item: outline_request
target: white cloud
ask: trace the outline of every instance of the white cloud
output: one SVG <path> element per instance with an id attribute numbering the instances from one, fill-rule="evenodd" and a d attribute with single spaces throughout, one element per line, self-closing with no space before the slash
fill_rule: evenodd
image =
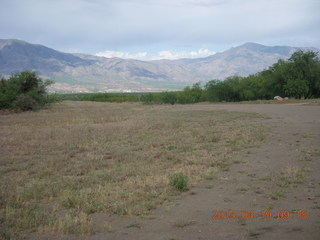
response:
<path id="1" fill-rule="evenodd" d="M 94 55 L 96 55 L 97 56 L 109 58 L 115 57 L 119 58 L 130 59 L 143 59 L 147 57 L 147 52 L 143 52 L 131 54 L 127 52 L 116 51 L 112 51 L 108 50 L 106 51 L 100 52 Z"/>
<path id="2" fill-rule="evenodd" d="M 271 45 L 296 45 L 320 47 L 320 12 L 320 0 L 200 0 L 85 0 L 22 0 L 0 0 L 0 38 L 18 38 L 29 42 L 42 44 L 62 51 L 76 48 L 85 53 L 95 53 L 107 49 L 124 49 L 130 53 L 137 49 L 150 49 L 156 45 L 156 49 L 172 49 L 179 51 L 175 46 L 192 46 L 193 49 L 203 47 L 218 50 L 217 46 L 225 46 L 223 50 L 230 47 L 233 43 L 240 44 L 250 41 Z M 168 58 L 176 58 L 184 53 L 168 51 L 161 54 Z M 11 16 L 15 16 L 13 21 Z"/>
<path id="3" fill-rule="evenodd" d="M 214 54 L 216 53 L 207 49 L 200 49 L 197 51 L 167 51 L 169 50 L 164 51 L 160 51 L 156 57 L 154 58 L 157 59 L 172 59 L 191 58 L 200 58 L 209 56 Z"/>
<path id="4" fill-rule="evenodd" d="M 204 49 L 202 48 L 197 51 L 178 51 L 166 50 L 160 51 L 155 54 L 151 54 L 146 52 L 133 53 L 133 54 L 127 52 L 115 51 L 105 51 L 97 53 L 96 56 L 104 57 L 109 58 L 115 57 L 127 59 L 149 60 L 155 60 L 166 59 L 173 60 L 185 58 L 201 58 L 206 57 L 212 55 L 213 55 L 217 52 L 210 51 L 209 49 Z"/>

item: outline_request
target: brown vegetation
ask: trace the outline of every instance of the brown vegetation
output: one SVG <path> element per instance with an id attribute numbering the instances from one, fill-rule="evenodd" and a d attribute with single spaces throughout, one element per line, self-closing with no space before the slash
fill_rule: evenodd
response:
<path id="1" fill-rule="evenodd" d="M 227 171 L 228 161 L 241 149 L 260 143 L 264 137 L 264 127 L 252 120 L 263 116 L 252 113 L 244 113 L 215 110 L 200 110 L 195 106 L 159 106 L 125 103 L 121 104 L 82 102 L 63 102 L 48 110 L 0 115 L 0 144 L 1 148 L 0 163 L 0 228 L 1 238 L 16 238 L 29 231 L 86 234 L 94 234 L 90 214 L 97 212 L 104 212 L 122 215 L 134 215 L 145 216 L 152 209 L 167 202 L 171 195 L 179 193 L 169 183 L 169 179 L 172 174 L 180 172 L 187 176 L 191 187 L 200 180 L 211 178 L 221 169 Z"/>

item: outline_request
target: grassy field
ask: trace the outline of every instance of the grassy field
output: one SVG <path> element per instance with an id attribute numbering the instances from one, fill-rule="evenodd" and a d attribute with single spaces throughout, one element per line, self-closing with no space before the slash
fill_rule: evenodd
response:
<path id="1" fill-rule="evenodd" d="M 146 105 L 135 103 L 66 102 L 55 105 L 50 109 L 33 112 L 0 115 L 0 144 L 1 148 L 0 163 L 0 238 L 9 239 L 18 238 L 29 232 L 47 232 L 83 234 L 94 234 L 90 215 L 97 212 L 111 213 L 121 215 L 137 215 L 143 217 L 147 216 L 149 211 L 170 201 L 170 197 L 180 192 L 170 185 L 169 181 L 173 174 L 180 173 L 188 177 L 189 188 L 204 179 L 214 178 L 221 171 L 228 171 L 228 165 L 237 160 L 237 151 L 259 144 L 263 141 L 266 130 L 257 120 L 264 117 L 258 114 L 222 111 L 209 111 L 197 109 L 197 105 Z"/>

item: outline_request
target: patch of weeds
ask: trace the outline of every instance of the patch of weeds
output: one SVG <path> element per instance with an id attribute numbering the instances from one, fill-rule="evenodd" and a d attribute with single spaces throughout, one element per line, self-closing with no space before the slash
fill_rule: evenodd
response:
<path id="1" fill-rule="evenodd" d="M 51 220 L 51 222 L 45 226 L 40 227 L 39 233 L 40 232 L 57 232 L 63 234 L 75 234 L 90 235 L 94 234 L 91 218 L 85 213 L 83 212 L 71 212 L 73 213 L 68 213 L 63 216 L 59 217 L 55 219 Z"/>
<path id="2" fill-rule="evenodd" d="M 171 151 L 175 149 L 176 149 L 176 147 L 171 145 L 169 146 L 168 147 L 167 145 L 166 150 Z"/>
<path id="3" fill-rule="evenodd" d="M 313 152 L 314 155 L 316 156 L 320 156 L 320 150 L 319 149 L 315 149 Z"/>
<path id="4" fill-rule="evenodd" d="M 297 184 L 303 183 L 305 178 L 305 174 L 306 170 L 304 168 L 300 167 L 288 167 L 281 172 L 281 176 L 278 185 L 279 187 L 284 188 L 292 187 L 296 187 L 296 183 Z"/>
<path id="5" fill-rule="evenodd" d="M 183 191 L 187 191 L 188 189 L 188 177 L 182 173 L 176 173 L 169 177 L 169 182 L 170 186 L 174 187 L 176 190 Z"/>
<path id="6" fill-rule="evenodd" d="M 265 181 L 271 181 L 272 179 L 272 177 L 270 176 L 265 176 L 267 177 L 263 177 L 258 180 Z"/>
<path id="7" fill-rule="evenodd" d="M 257 194 L 262 194 L 263 192 L 263 191 L 259 186 L 254 192 Z"/>
<path id="8" fill-rule="evenodd" d="M 99 193 L 97 193 L 97 191 L 90 189 L 83 189 L 79 191 L 65 191 L 60 197 L 62 206 L 69 209 L 80 209 L 84 210 L 85 213 L 90 214 L 101 211 L 104 207 L 102 203 L 98 197 Z"/>
<path id="9" fill-rule="evenodd" d="M 312 138 L 315 137 L 311 134 L 302 134 L 302 137 L 305 138 Z"/>
<path id="10" fill-rule="evenodd" d="M 125 204 L 120 204 L 116 203 L 115 206 L 113 206 L 114 211 L 113 212 L 114 214 L 121 215 L 128 215 L 129 212 L 127 206 L 123 205 Z"/>
<path id="11" fill-rule="evenodd" d="M 220 169 L 225 172 L 231 171 L 229 170 L 231 169 L 227 166 Z"/>
<path id="12" fill-rule="evenodd" d="M 6 240 L 15 239 L 20 239 L 20 234 L 8 231 L 7 229 L 0 229 L 0 239 Z"/>
<path id="13" fill-rule="evenodd" d="M 261 233 L 254 231 L 249 231 L 249 233 L 248 233 L 250 237 L 257 237 L 261 235 Z"/>
<path id="14" fill-rule="evenodd" d="M 267 209 L 270 210 L 274 209 L 274 206 L 273 205 L 269 205 L 268 204 Z"/>
<path id="15" fill-rule="evenodd" d="M 255 178 L 256 177 L 256 173 L 252 173 L 247 175 L 250 177 Z"/>
<path id="16" fill-rule="evenodd" d="M 241 188 L 237 188 L 237 191 L 244 192 L 248 191 L 248 189 L 244 187 L 239 187 Z"/>
<path id="17" fill-rule="evenodd" d="M 18 189 L 17 193 L 17 199 L 22 202 L 30 201 L 34 201 L 34 200 L 38 201 L 45 198 L 56 197 L 58 192 L 57 185 L 58 184 L 42 184 L 38 183 L 40 184 L 33 184 L 30 186 Z"/>
<path id="18" fill-rule="evenodd" d="M 251 205 L 256 206 L 257 204 L 257 199 L 255 198 L 253 199 L 252 200 Z"/>
<path id="19" fill-rule="evenodd" d="M 213 164 L 213 166 L 218 167 L 222 169 L 228 168 L 230 165 L 225 159 L 218 161 Z"/>
<path id="20" fill-rule="evenodd" d="M 141 229 L 141 227 L 139 223 L 133 223 L 125 227 L 128 228 L 134 228 Z"/>
<path id="21" fill-rule="evenodd" d="M 238 218 L 238 223 L 243 226 L 247 225 L 246 224 L 246 220 L 242 218 Z"/>
<path id="22" fill-rule="evenodd" d="M 308 188 L 313 189 L 318 188 L 314 185 L 308 185 Z"/>
<path id="23" fill-rule="evenodd" d="M 284 194 L 280 191 L 274 191 L 269 194 L 269 195 L 272 200 L 279 200 L 279 199 L 284 197 Z"/>
<path id="24" fill-rule="evenodd" d="M 195 191 L 191 191 L 190 194 L 191 195 L 196 195 L 197 193 Z"/>
<path id="25" fill-rule="evenodd" d="M 206 135 L 202 135 L 200 136 L 199 137 L 201 142 L 205 142 L 209 143 L 207 142 L 212 143 L 216 143 L 220 141 L 220 136 L 214 135 L 210 136 Z"/>
<path id="26" fill-rule="evenodd" d="M 175 226 L 173 227 L 182 228 L 196 224 L 195 223 L 195 221 L 179 221 L 181 222 L 177 222 L 173 225 Z"/>
<path id="27" fill-rule="evenodd" d="M 112 226 L 108 223 L 106 222 L 104 225 L 104 229 L 108 232 L 110 233 L 114 231 L 113 230 Z"/>
<path id="28" fill-rule="evenodd" d="M 144 204 L 143 205 L 147 210 L 148 211 L 156 209 L 156 205 L 152 202 L 147 202 Z"/>
<path id="29" fill-rule="evenodd" d="M 312 161 L 313 155 L 313 151 L 308 149 L 303 149 L 302 148 L 301 153 L 299 160 L 304 162 L 308 161 Z"/>
<path id="30" fill-rule="evenodd" d="M 212 189 L 213 188 L 213 184 L 209 184 L 205 187 L 208 189 Z"/>
<path id="31" fill-rule="evenodd" d="M 239 160 L 234 160 L 233 163 L 236 164 L 240 164 L 242 162 Z"/>
<path id="32" fill-rule="evenodd" d="M 62 200 L 62 206 L 66 208 L 76 208 L 78 205 L 76 197 L 71 195 L 72 196 L 69 196 Z"/>
<path id="33" fill-rule="evenodd" d="M 200 175 L 203 179 L 210 180 L 212 180 L 216 178 L 217 176 L 216 177 L 217 173 L 217 168 L 212 168 L 214 169 L 210 169 L 210 170 L 205 172 Z"/>
<path id="34" fill-rule="evenodd" d="M 38 204 L 34 203 L 22 203 L 12 200 L 6 207 L 4 210 L 4 218 L 3 220 L 8 228 L 5 231 L 2 235 L 11 236 L 9 239 L 17 237 L 18 238 L 23 233 L 26 228 L 33 232 L 37 231 L 39 225 L 43 223 L 45 224 L 48 220 L 48 213 L 45 211 L 41 211 Z"/>

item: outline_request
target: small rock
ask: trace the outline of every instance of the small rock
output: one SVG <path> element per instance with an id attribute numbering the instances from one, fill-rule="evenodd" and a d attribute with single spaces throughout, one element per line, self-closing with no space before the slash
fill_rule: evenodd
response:
<path id="1" fill-rule="evenodd" d="M 274 99 L 275 100 L 282 101 L 283 99 L 283 98 L 279 96 L 275 96 Z"/>

